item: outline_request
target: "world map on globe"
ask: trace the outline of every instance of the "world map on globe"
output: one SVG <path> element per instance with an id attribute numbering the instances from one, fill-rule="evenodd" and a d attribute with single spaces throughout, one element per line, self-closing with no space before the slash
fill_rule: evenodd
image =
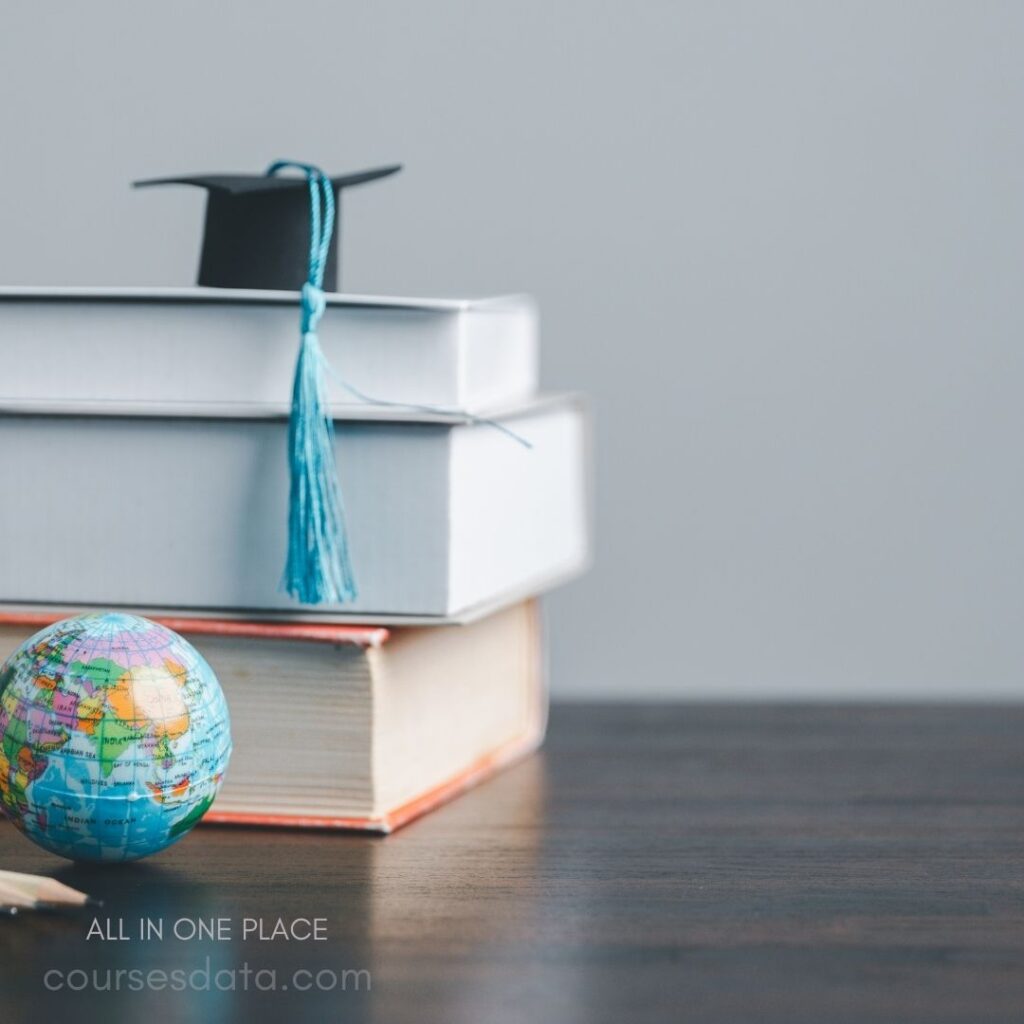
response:
<path id="1" fill-rule="evenodd" d="M 30 838 L 48 850 L 74 860 L 131 860 L 156 852 L 183 837 L 208 809 L 218 792 L 231 751 L 229 714 L 222 690 L 209 664 L 188 642 L 169 629 L 136 615 L 109 613 L 78 616 L 55 624 L 30 637 L 0 668 L 0 801 L 6 814 Z"/>

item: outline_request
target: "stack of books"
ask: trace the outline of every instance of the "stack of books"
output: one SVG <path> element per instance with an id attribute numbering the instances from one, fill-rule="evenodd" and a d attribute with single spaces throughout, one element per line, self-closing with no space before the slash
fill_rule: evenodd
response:
<path id="1" fill-rule="evenodd" d="M 207 820 L 391 830 L 535 747 L 543 736 L 547 705 L 536 595 L 584 570 L 589 558 L 587 413 L 578 397 L 537 394 L 538 339 L 536 310 L 525 297 L 458 302 L 330 295 L 319 338 L 329 364 L 376 403 L 356 402 L 338 379 L 327 378 L 358 598 L 347 605 L 300 606 L 278 589 L 285 558 L 288 489 L 286 442 L 298 299 L 294 292 L 198 288 L 147 290 L 0 288 L 0 471 L 6 487 L 0 507 L 0 661 L 38 628 L 78 610 L 118 607 L 151 616 L 184 634 L 210 661 L 225 690 L 232 716 L 234 752 L 227 779 Z"/>

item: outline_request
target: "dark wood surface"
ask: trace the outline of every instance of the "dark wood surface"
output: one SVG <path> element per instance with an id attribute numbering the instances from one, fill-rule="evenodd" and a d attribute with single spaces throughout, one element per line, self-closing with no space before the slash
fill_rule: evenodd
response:
<path id="1" fill-rule="evenodd" d="M 469 1022 L 537 1021 L 882 1022 L 1020 1022 L 1024 1015 L 1024 708 L 590 707 L 556 707 L 546 751 L 390 838 L 201 827 L 178 846 L 142 864 L 100 869 L 77 868 L 40 853 L 8 825 L 0 825 L 0 866 L 55 874 L 106 898 L 100 917 L 123 918 L 130 934 L 140 918 L 232 918 L 235 938 L 224 942 L 86 940 L 91 915 L 0 920 L 0 1022 L 304 1021 Z M 339 991 L 47 993 L 44 971 L 92 971 L 201 969 L 207 956 L 213 970 L 274 968 L 281 986 L 299 969 L 336 971 Z M 327 918 L 326 943 L 240 941 L 241 918 Z M 372 988 L 366 984 L 343 970 L 369 970 Z"/>

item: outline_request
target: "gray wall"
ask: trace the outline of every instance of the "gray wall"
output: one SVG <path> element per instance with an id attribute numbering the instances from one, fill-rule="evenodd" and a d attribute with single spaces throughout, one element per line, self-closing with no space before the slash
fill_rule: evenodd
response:
<path id="1" fill-rule="evenodd" d="M 1009 3 L 612 3 L 527 0 L 368 4 L 112 4 L 8 4 L 1 29 L 0 280 L 9 283 L 190 283 L 194 271 L 202 200 L 188 189 L 133 194 L 126 184 L 135 177 L 199 170 L 257 170 L 277 156 L 311 159 L 337 170 L 401 159 L 405 173 L 353 196 L 346 211 L 346 287 L 365 292 L 461 295 L 529 289 L 543 306 L 545 384 L 590 391 L 598 414 L 598 562 L 593 574 L 550 600 L 555 692 L 560 695 L 1019 695 L 1024 693 L 1024 492 L 1018 451 L 1024 419 L 1024 147 L 1024 5 Z"/>

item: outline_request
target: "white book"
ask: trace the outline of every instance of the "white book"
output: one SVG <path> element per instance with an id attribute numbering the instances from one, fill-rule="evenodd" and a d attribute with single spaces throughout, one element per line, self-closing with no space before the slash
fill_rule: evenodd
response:
<path id="1" fill-rule="evenodd" d="M 286 450 L 287 420 L 282 416 L 240 416 L 233 407 L 216 415 L 80 415 L 0 410 L 0 478 L 6 482 L 0 509 L 0 602 L 67 607 L 122 606 L 140 610 L 181 610 L 191 614 L 319 617 L 379 622 L 462 621 L 546 588 L 582 570 L 589 560 L 589 434 L 587 413 L 578 398 L 551 396 L 530 401 L 502 415 L 502 424 L 533 445 L 529 449 L 488 423 L 435 415 L 432 420 L 345 418 L 336 419 L 336 454 L 344 496 L 358 600 L 342 606 L 300 606 L 279 591 L 286 550 L 288 486 Z"/>
<path id="2" fill-rule="evenodd" d="M 100 411 L 176 404 L 199 411 L 236 404 L 247 409 L 282 411 L 288 408 L 299 339 L 299 293 L 206 288 L 116 289 L 102 288 L 0 287 L 0 404 L 40 409 L 81 407 Z M 537 313 L 531 300 L 524 296 L 476 300 L 390 298 L 331 294 L 319 328 L 320 344 L 335 375 L 376 401 L 477 412 L 524 399 L 536 392 L 538 370 Z M 328 373 L 327 386 L 331 406 L 340 413 L 359 401 Z"/>

